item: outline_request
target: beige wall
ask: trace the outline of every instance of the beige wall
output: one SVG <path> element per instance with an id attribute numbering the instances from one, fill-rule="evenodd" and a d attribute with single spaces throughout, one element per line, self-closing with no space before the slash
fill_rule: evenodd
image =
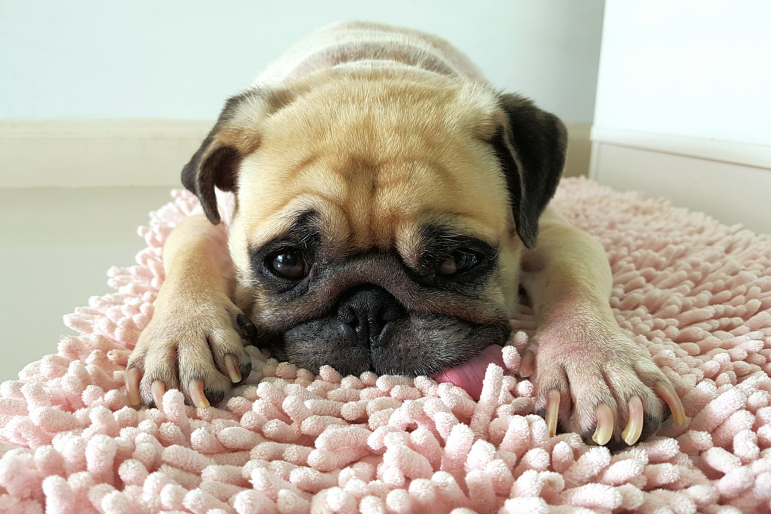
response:
<path id="1" fill-rule="evenodd" d="M 566 167 L 563 176 L 567 177 L 582 176 L 588 175 L 591 157 L 591 143 L 590 138 L 591 124 L 587 123 L 568 123 L 567 126 L 569 138 Z"/>

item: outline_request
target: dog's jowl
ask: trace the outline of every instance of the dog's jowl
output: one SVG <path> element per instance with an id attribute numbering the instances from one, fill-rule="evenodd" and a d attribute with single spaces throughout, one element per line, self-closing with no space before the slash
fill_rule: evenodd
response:
<path id="1" fill-rule="evenodd" d="M 244 92 L 228 100 L 216 124 L 182 172 L 182 183 L 199 198 L 202 209 L 175 228 L 164 246 L 165 282 L 157 298 L 154 315 L 132 354 L 126 379 L 130 403 L 156 405 L 167 388 L 179 388 L 193 406 L 206 406 L 221 401 L 226 391 L 249 374 L 251 364 L 242 344 L 252 342 L 270 350 L 272 356 L 314 371 L 327 364 L 344 374 L 363 373 L 425 375 L 456 384 L 477 398 L 487 363 L 500 361 L 500 347 L 506 344 L 521 287 L 528 293 L 539 327 L 522 359 L 521 374 L 537 384 L 537 404 L 553 434 L 559 428 L 578 432 L 600 443 L 632 443 L 656 430 L 670 408 L 675 422 L 682 422 L 685 414 L 671 384 L 646 353 L 618 328 L 610 308 L 611 273 L 603 248 L 590 236 L 570 226 L 549 204 L 564 166 L 567 138 L 563 122 L 522 97 L 496 91 L 465 56 L 442 39 L 416 31 L 367 23 L 344 23 L 318 30 L 287 51 Z"/>

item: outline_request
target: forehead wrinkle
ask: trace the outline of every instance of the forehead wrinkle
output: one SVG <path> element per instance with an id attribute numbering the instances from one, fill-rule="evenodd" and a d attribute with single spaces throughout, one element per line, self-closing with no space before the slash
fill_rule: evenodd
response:
<path id="1" fill-rule="evenodd" d="M 477 216 L 488 229 L 498 225 L 503 229 L 508 201 L 495 193 L 499 169 L 491 149 L 471 135 L 472 126 L 457 117 L 466 108 L 455 103 L 456 88 L 441 89 L 441 95 L 436 87 L 406 88 L 411 93 L 403 95 L 403 84 L 399 80 L 386 88 L 380 83 L 375 87 L 368 81 L 356 80 L 344 87 L 314 89 L 303 95 L 266 121 L 262 151 L 269 154 L 271 173 L 275 173 L 278 193 L 262 190 L 261 195 L 272 208 L 284 198 L 310 191 L 337 205 L 345 215 L 349 215 L 350 239 L 362 243 L 376 241 L 382 245 L 395 244 L 398 225 L 418 216 L 421 211 L 450 211 L 464 208 L 465 214 Z M 294 163 L 285 168 L 289 156 L 294 156 Z"/>
<path id="2" fill-rule="evenodd" d="M 315 151 L 311 151 L 296 162 L 285 168 L 283 172 L 283 178 L 288 181 L 295 180 L 301 176 L 309 168 L 316 164 L 321 158 L 319 152 Z"/>
<path id="3" fill-rule="evenodd" d="M 388 249 L 395 245 L 397 227 L 405 220 L 414 219 L 420 211 L 427 209 L 441 209 L 443 204 L 456 195 L 457 182 L 450 171 L 442 164 L 409 157 L 402 157 L 379 164 L 367 156 L 350 156 L 340 159 L 340 163 L 332 170 L 345 181 L 347 194 L 342 204 L 351 221 L 352 243 L 359 247 L 368 245 Z"/>

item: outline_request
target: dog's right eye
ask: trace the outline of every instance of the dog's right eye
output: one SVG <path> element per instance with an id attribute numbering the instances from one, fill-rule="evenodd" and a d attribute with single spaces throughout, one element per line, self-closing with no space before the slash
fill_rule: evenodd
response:
<path id="1" fill-rule="evenodd" d="M 470 270 L 476 266 L 480 261 L 480 258 L 473 252 L 465 250 L 456 250 L 450 257 L 439 264 L 438 270 L 438 274 L 442 276 L 449 276 L 459 274 Z"/>
<path id="2" fill-rule="evenodd" d="M 292 280 L 298 280 L 307 276 L 310 270 L 302 252 L 298 250 L 287 250 L 277 254 L 274 254 L 266 259 L 266 264 L 270 270 L 280 277 Z"/>

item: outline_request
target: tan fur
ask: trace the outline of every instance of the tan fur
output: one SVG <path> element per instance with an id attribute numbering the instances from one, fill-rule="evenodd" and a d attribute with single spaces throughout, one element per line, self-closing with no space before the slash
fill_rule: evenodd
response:
<path id="1" fill-rule="evenodd" d="M 527 251 L 517 235 L 508 188 L 490 142 L 508 121 L 492 89 L 484 84 L 404 67 L 371 70 L 329 69 L 262 89 L 259 95 L 247 96 L 216 129 L 207 156 L 224 147 L 236 148 L 241 158 L 234 185 L 238 206 L 228 232 L 229 257 L 210 244 L 225 237 L 224 227 L 211 225 L 202 214 L 192 216 L 173 231 L 163 250 L 167 278 L 157 299 L 155 314 L 131 357 L 131 366 L 143 369 L 141 391 L 143 402 L 152 404 L 151 381 L 162 380 L 170 387 L 180 387 L 190 400 L 187 385 L 192 378 L 204 379 L 208 391 L 225 391 L 230 385 L 222 358 L 229 352 L 246 361 L 236 317 L 242 311 L 266 325 L 279 318 L 286 324 L 311 319 L 322 304 L 338 297 L 347 287 L 367 282 L 388 288 L 407 309 L 453 316 L 479 324 L 499 322 L 514 314 L 520 281 L 531 298 L 540 327 L 530 349 L 539 351 L 535 376 L 538 386 L 538 405 L 542 410 L 549 390 L 560 390 L 562 426 L 587 435 L 596 421 L 594 410 L 599 402 L 610 405 L 616 416 L 615 434 L 623 429 L 627 416 L 625 403 L 631 395 L 641 396 L 648 416 L 657 423 L 663 416 L 663 406 L 649 388 L 667 378 L 618 327 L 608 304 L 611 286 L 610 269 L 602 246 L 548 207 L 542 217 L 537 248 Z M 420 227 L 427 221 L 440 221 L 499 248 L 499 265 L 480 298 L 472 300 L 419 288 L 394 259 L 350 264 L 345 258 L 379 252 L 397 256 L 409 269 L 420 262 Z M 320 216 L 327 258 L 341 276 L 288 305 L 275 305 L 253 280 L 249 253 L 287 231 L 297 213 L 311 210 Z"/>
<path id="2" fill-rule="evenodd" d="M 532 302 L 539 328 L 528 350 L 537 353 L 537 363 L 533 377 L 538 387 L 538 409 L 545 409 L 546 396 L 550 390 L 559 390 L 562 396 L 560 418 L 565 428 L 580 433 L 590 433 L 595 422 L 594 412 L 598 403 L 607 403 L 615 414 L 614 434 L 618 436 L 629 421 L 625 400 L 635 395 L 640 397 L 647 414 L 656 425 L 663 419 L 664 403 L 650 390 L 659 381 L 668 381 L 665 375 L 654 365 L 646 351 L 631 341 L 620 329 L 614 318 L 608 302 L 612 286 L 611 270 L 603 247 L 588 234 L 573 227 L 552 207 L 548 207 L 540 220 L 539 242 L 536 249 L 527 251 L 523 256 L 521 282 Z"/>
<path id="3" fill-rule="evenodd" d="M 303 209 L 315 209 L 327 220 L 330 239 L 344 243 L 345 252 L 398 248 L 408 259 L 416 237 L 417 222 L 425 218 L 444 219 L 494 244 L 501 243 L 502 261 L 516 262 L 521 248 L 509 212 L 505 185 L 489 145 L 481 138 L 492 136 L 494 120 L 501 120 L 504 114 L 496 110 L 491 91 L 470 91 L 443 77 L 397 76 L 385 71 L 382 77 L 321 77 L 314 77 L 315 88 L 301 83 L 294 87 L 306 92 L 263 124 L 259 150 L 244 158 L 238 184 L 240 210 L 230 230 L 230 249 L 237 269 L 248 269 L 247 245 L 259 246 L 288 228 L 291 215 Z M 516 288 L 501 291 L 511 312 L 514 308 Z M 518 267 L 509 267 L 504 283 L 516 285 Z"/>
<path id="4" fill-rule="evenodd" d="M 235 326 L 235 318 L 239 311 L 231 300 L 234 294 L 234 271 L 232 262 L 223 250 L 226 235 L 223 226 L 214 226 L 201 214 L 193 214 L 174 229 L 164 245 L 164 267 L 166 279 L 156 301 L 152 320 L 143 332 L 132 354 L 130 366 L 137 366 L 144 369 L 145 375 L 140 391 L 144 402 L 153 403 L 150 389 L 153 380 L 161 380 L 170 388 L 178 388 L 185 393 L 187 401 L 192 402 L 187 387 L 193 378 L 203 378 L 211 389 L 230 387 L 223 359 L 226 354 L 234 354 L 243 362 L 249 360 Z"/>

